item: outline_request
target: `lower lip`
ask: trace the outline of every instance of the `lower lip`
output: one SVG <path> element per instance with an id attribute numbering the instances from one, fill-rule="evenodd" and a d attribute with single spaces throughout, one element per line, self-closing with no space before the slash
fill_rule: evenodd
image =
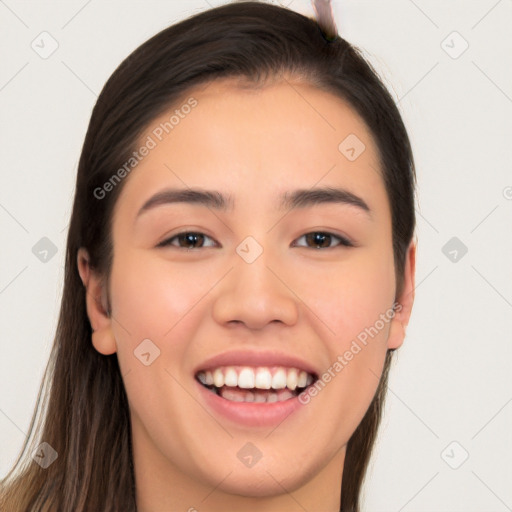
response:
<path id="1" fill-rule="evenodd" d="M 270 403 L 240 402 L 232 401 L 225 399 L 206 388 L 201 383 L 197 382 L 203 396 L 209 408 L 213 410 L 216 414 L 222 416 L 235 423 L 253 427 L 265 427 L 278 425 L 301 408 L 304 408 L 297 396 L 283 401 Z"/>

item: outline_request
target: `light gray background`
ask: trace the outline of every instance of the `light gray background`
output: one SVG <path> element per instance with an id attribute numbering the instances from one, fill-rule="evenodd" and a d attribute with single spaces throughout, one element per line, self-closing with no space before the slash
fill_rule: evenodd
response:
<path id="1" fill-rule="evenodd" d="M 335 1 L 333 6 L 340 34 L 363 49 L 393 92 L 412 138 L 419 181 L 417 289 L 413 315 L 404 346 L 398 351 L 391 375 L 386 413 L 365 489 L 364 511 L 512 511 L 512 387 L 511 383 L 512 255 L 512 61 L 512 0 L 450 1 L 403 0 Z M 190 14 L 226 2 L 209 0 L 165 1 L 120 1 L 80 0 L 47 2 L 0 0 L 0 140 L 2 145 L 0 172 L 0 224 L 1 228 L 0 275 L 0 478 L 6 474 L 24 440 L 55 330 L 62 286 L 65 240 L 79 155 L 93 105 L 102 86 L 123 58 L 156 32 Z M 60 46 L 49 58 L 43 60 L 30 46 L 43 30 L 49 32 Z M 43 264 L 31 249 L 44 236 L 57 246 L 57 254 Z M 457 262 L 443 246 L 454 236 L 469 249 Z M 282 4 L 306 14 L 314 14 L 308 0 L 282 0 Z M 466 451 L 470 457 L 456 470 L 449 466 L 459 465 Z M 469 49 L 454 59 L 466 40 Z"/>

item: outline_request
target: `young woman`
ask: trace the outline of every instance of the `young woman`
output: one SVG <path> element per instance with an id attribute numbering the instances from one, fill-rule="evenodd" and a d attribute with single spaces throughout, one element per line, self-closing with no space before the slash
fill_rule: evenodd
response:
<path id="1" fill-rule="evenodd" d="M 414 163 L 407 132 L 392 97 L 359 51 L 336 33 L 326 5 L 317 5 L 318 22 L 279 6 L 255 2 L 238 2 L 211 9 L 165 29 L 133 52 L 108 79 L 93 111 L 80 160 L 68 240 L 62 305 L 54 346 L 31 427 L 32 436 L 1 488 L 0 509 L 11 511 L 327 511 L 358 511 L 361 487 L 380 420 L 392 352 L 402 344 L 414 297 Z"/>

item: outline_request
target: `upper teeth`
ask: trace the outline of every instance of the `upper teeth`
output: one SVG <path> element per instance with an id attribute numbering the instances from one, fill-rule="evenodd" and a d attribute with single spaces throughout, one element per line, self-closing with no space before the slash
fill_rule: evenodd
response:
<path id="1" fill-rule="evenodd" d="M 247 389 L 255 388 L 262 389 L 283 389 L 286 387 L 293 391 L 298 387 L 305 387 L 309 385 L 313 382 L 313 377 L 305 371 L 294 368 L 276 367 L 246 367 L 228 366 L 226 367 L 220 367 L 210 370 L 200 371 L 197 376 L 202 383 L 208 385 L 213 385 L 217 387 L 229 386 Z"/>

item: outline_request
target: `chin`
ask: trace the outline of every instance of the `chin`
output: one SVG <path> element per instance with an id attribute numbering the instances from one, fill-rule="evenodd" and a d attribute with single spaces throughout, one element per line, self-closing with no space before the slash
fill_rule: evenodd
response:
<path id="1" fill-rule="evenodd" d="M 284 493 L 294 492 L 308 482 L 312 477 L 312 472 L 307 470 L 307 467 L 303 464 L 295 467 L 295 469 L 292 473 L 288 464 L 264 464 L 262 459 L 256 465 L 251 468 L 242 467 L 241 463 L 231 468 L 227 468 L 224 466 L 215 472 L 220 477 L 215 480 L 208 475 L 209 485 L 214 487 L 218 490 L 233 495 L 257 498 L 278 496 Z"/>

